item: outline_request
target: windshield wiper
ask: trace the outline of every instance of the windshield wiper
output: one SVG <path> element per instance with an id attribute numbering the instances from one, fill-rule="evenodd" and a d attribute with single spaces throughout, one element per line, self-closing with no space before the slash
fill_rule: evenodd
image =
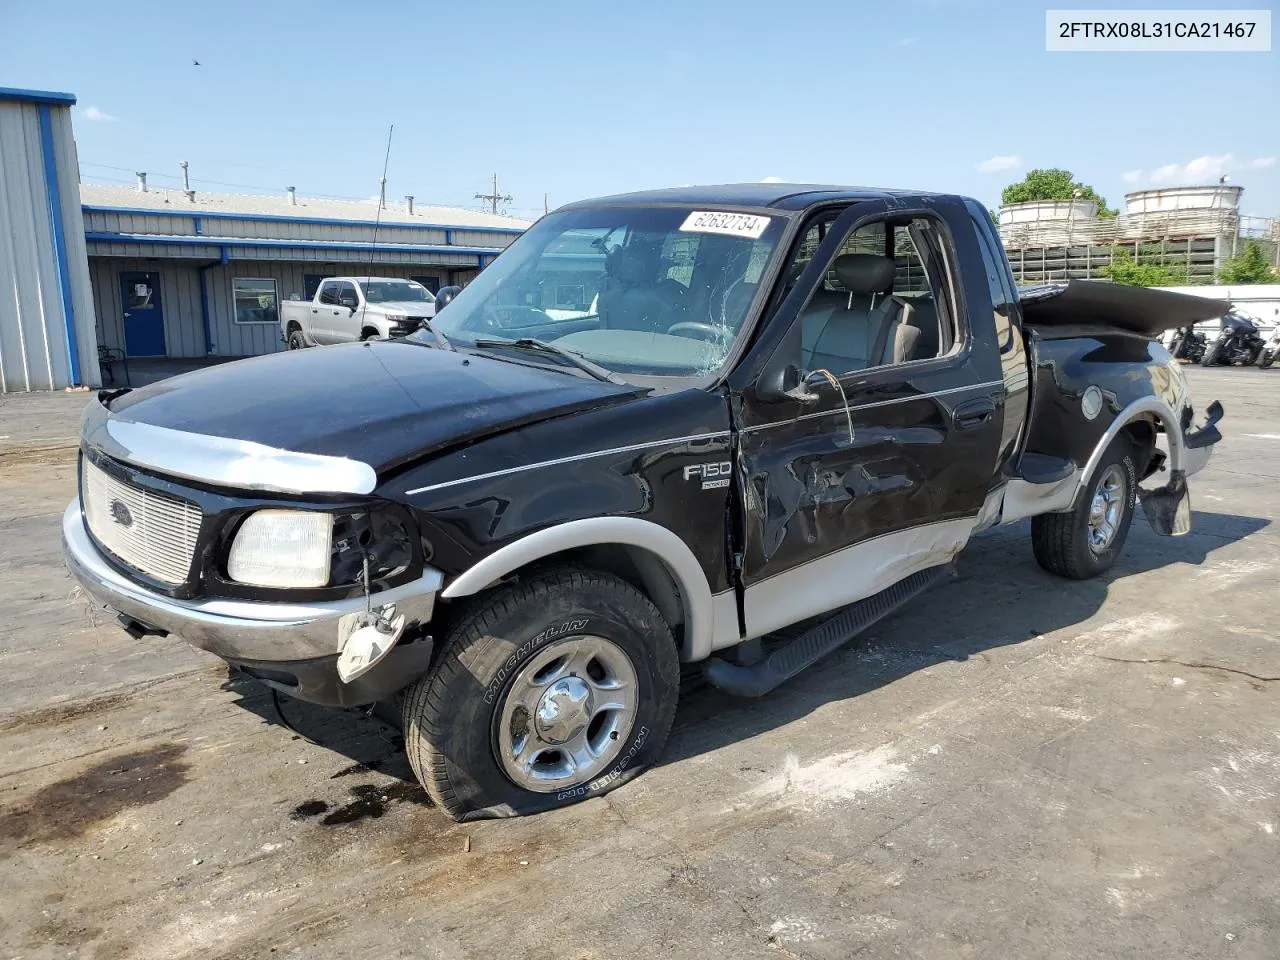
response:
<path id="1" fill-rule="evenodd" d="M 474 341 L 477 348 L 494 347 L 523 350 L 548 354 L 567 360 L 574 366 L 601 381 L 616 383 L 621 382 L 611 372 L 573 352 L 538 339 L 529 337 L 515 339 L 491 338 L 480 338 Z"/>
<path id="2" fill-rule="evenodd" d="M 453 346 L 443 332 L 436 329 L 433 325 L 430 319 L 423 318 L 420 322 L 420 329 L 423 329 L 430 333 L 438 342 L 440 347 L 452 352 L 457 352 L 457 348 Z"/>

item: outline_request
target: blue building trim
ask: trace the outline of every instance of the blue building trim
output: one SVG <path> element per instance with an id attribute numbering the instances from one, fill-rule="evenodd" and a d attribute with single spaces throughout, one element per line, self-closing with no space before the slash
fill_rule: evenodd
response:
<path id="1" fill-rule="evenodd" d="M 195 235 L 201 235 L 203 231 L 203 227 L 202 216 L 196 214 L 193 218 L 193 227 Z"/>
<path id="2" fill-rule="evenodd" d="M 146 244 L 162 246 L 206 246 L 226 249 L 240 247 L 291 250 L 337 250 L 367 253 L 432 253 L 476 255 L 483 266 L 484 257 L 492 258 L 501 252 L 500 248 L 464 247 L 433 245 L 383 244 L 374 245 L 362 242 L 334 241 L 301 241 L 193 236 L 88 232 L 85 239 L 89 242 Z"/>
<path id="3" fill-rule="evenodd" d="M 51 105 L 74 105 L 77 101 L 73 94 L 68 93 L 4 87 L 0 87 L 0 101 L 18 102 Z"/>
<path id="4" fill-rule="evenodd" d="M 63 224 L 63 218 L 56 157 L 54 146 L 50 102 L 39 102 L 38 109 L 44 174 L 58 276 L 61 302 L 66 333 L 71 384 L 78 387 L 82 382 L 71 280 Z"/>
<path id="5" fill-rule="evenodd" d="M 468 226 L 428 223 L 407 223 L 391 221 L 350 220 L 316 217 L 297 217 L 273 214 L 235 213 L 222 212 L 167 210 L 148 208 L 134 208 L 93 205 L 84 205 L 83 210 L 87 213 L 134 215 L 176 218 L 189 218 L 197 216 L 210 220 L 268 221 L 317 225 L 392 228 L 445 231 L 447 235 L 451 233 L 494 233 L 518 235 L 525 232 L 525 228 Z"/>

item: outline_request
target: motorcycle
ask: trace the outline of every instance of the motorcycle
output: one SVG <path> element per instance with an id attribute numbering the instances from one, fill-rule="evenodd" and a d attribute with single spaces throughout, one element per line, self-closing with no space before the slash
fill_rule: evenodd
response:
<path id="1" fill-rule="evenodd" d="M 1234 365 L 1238 363 L 1253 364 L 1260 358 L 1264 348 L 1264 343 L 1257 326 L 1251 319 L 1235 312 L 1227 312 L 1221 319 L 1221 332 L 1217 339 L 1206 346 L 1201 362 L 1202 366 Z"/>
<path id="2" fill-rule="evenodd" d="M 1192 324 L 1176 330 L 1168 347 L 1171 356 L 1176 360 L 1181 360 L 1193 363 L 1198 363 L 1202 360 L 1206 347 L 1207 338 L 1204 334 L 1196 330 Z"/>
<path id="3" fill-rule="evenodd" d="M 1280 324 L 1278 324 L 1265 344 L 1257 357 L 1256 364 L 1260 369 L 1266 369 L 1271 366 L 1280 354 Z"/>

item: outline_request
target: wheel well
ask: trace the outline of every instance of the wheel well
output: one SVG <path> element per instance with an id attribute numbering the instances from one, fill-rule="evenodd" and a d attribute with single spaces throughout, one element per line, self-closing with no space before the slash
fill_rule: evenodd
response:
<path id="1" fill-rule="evenodd" d="M 289 321 L 286 329 L 288 333 L 297 332 L 301 332 L 301 327 L 299 323 L 295 321 Z"/>
<path id="2" fill-rule="evenodd" d="M 1122 433 L 1130 439 L 1134 447 L 1137 472 L 1138 477 L 1144 477 L 1155 448 L 1157 431 L 1153 421 L 1145 417 L 1141 417 L 1126 424 L 1122 429 Z"/>
<path id="3" fill-rule="evenodd" d="M 571 549 L 548 555 L 510 573 L 502 582 L 517 579 L 524 574 L 553 567 L 579 566 L 613 574 L 633 586 L 651 600 L 670 627 L 679 647 L 683 649 L 685 620 L 684 603 L 676 579 L 658 555 L 641 547 L 627 544 L 607 543 Z M 474 596 L 482 597 L 499 584 L 495 583 Z"/>
<path id="4" fill-rule="evenodd" d="M 376 327 L 367 326 L 362 329 L 361 336 L 362 339 L 369 338 L 376 338 L 381 337 L 381 333 Z"/>

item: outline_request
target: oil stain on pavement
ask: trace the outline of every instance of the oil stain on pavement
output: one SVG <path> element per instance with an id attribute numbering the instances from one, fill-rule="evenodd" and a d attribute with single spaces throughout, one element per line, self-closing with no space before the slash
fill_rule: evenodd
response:
<path id="1" fill-rule="evenodd" d="M 73 776 L 44 786 L 25 803 L 0 811 L 0 857 L 7 857 L 23 847 L 73 839 L 87 833 L 96 826 L 113 818 L 127 809 L 150 805 L 167 797 L 188 781 L 189 765 L 182 759 L 186 745 L 169 743 L 108 758 Z"/>

